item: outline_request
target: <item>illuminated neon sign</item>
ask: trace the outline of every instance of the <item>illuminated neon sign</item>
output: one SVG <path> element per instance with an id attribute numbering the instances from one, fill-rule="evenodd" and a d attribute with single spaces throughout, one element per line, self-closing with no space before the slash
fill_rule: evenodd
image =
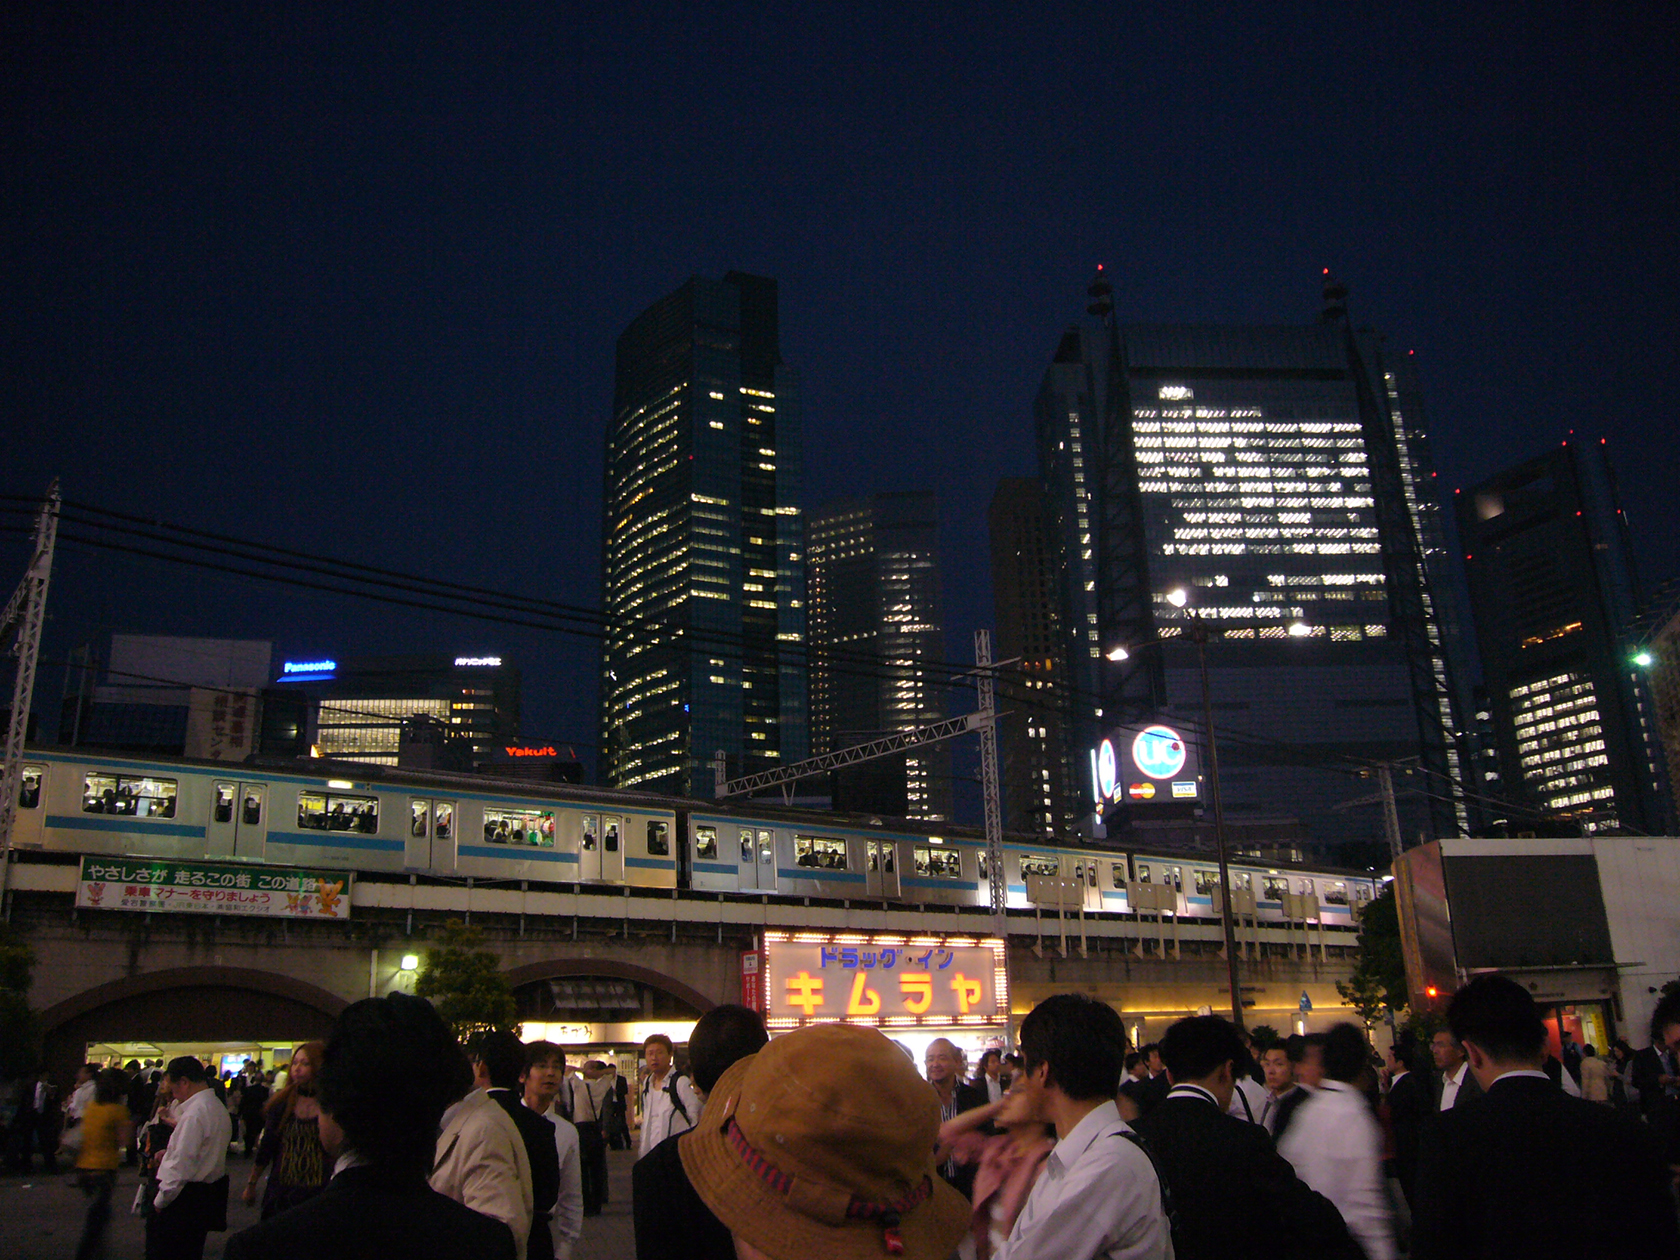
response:
<path id="1" fill-rule="evenodd" d="M 498 656 L 462 656 L 455 658 L 454 663 L 455 667 L 500 667 L 503 659 Z"/>
<path id="2" fill-rule="evenodd" d="M 552 746 L 536 747 L 526 747 L 504 746 L 504 751 L 508 756 L 517 758 L 524 757 L 554 757 L 558 756 L 556 748 Z"/>
<path id="3" fill-rule="evenodd" d="M 282 669 L 283 676 L 300 675 L 317 675 L 330 674 L 336 671 L 337 665 L 336 661 L 329 659 L 305 662 L 284 662 Z"/>
<path id="4" fill-rule="evenodd" d="M 1171 779 L 1184 768 L 1187 756 L 1184 743 L 1179 734 L 1166 726 L 1154 725 L 1140 732 L 1133 741 L 1132 757 L 1139 770 L 1148 777 L 1158 780 Z"/>

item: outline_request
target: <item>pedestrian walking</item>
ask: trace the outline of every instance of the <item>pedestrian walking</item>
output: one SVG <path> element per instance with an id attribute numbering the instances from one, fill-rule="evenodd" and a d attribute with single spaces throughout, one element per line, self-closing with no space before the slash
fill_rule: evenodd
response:
<path id="1" fill-rule="evenodd" d="M 117 1172 L 132 1135 L 132 1122 L 125 1098 L 129 1078 L 119 1069 L 108 1068 L 95 1075 L 93 1097 L 80 1109 L 82 1138 L 75 1165 L 79 1184 L 90 1200 L 83 1231 L 76 1253 L 76 1260 L 99 1260 L 107 1254 L 107 1235 L 111 1214 L 111 1203 Z"/>
<path id="2" fill-rule="evenodd" d="M 310 1199 L 324 1188 L 330 1178 L 330 1161 L 320 1134 L 317 1073 L 326 1046 L 320 1041 L 310 1041 L 294 1049 L 286 1087 L 274 1094 L 267 1104 L 253 1164 L 241 1196 L 247 1207 L 256 1201 L 258 1183 L 266 1170 L 269 1178 L 262 1194 L 261 1219 L 265 1220 Z"/>
<path id="3" fill-rule="evenodd" d="M 232 1124 L 202 1062 L 184 1055 L 169 1062 L 163 1084 L 177 1105 L 174 1127 L 157 1172 L 157 1189 L 152 1201 L 154 1211 L 147 1217 L 146 1260 L 202 1260 L 207 1233 L 227 1229 L 226 1211 L 228 1191 L 226 1161 Z"/>

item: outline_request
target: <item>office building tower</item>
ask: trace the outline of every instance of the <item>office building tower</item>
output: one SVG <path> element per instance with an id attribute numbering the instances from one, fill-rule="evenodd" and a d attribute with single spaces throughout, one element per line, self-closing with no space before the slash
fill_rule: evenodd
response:
<path id="1" fill-rule="evenodd" d="M 1514 832 L 1581 834 L 1600 832 L 1654 833 L 1669 830 L 1663 757 L 1644 669 L 1635 662 L 1634 625 L 1638 610 L 1628 531 L 1602 441 L 1571 442 L 1501 473 L 1457 496 L 1459 525 L 1475 627 Z"/>
<path id="2" fill-rule="evenodd" d="M 776 281 L 733 272 L 718 280 L 696 277 L 637 316 L 618 340 L 614 407 L 607 440 L 604 507 L 603 607 L 607 622 L 601 681 L 600 778 L 609 785 L 711 797 L 714 754 L 724 753 L 730 777 L 801 760 L 807 752 L 805 561 L 799 499 L 801 460 L 797 381 L 780 356 Z"/>
<path id="3" fill-rule="evenodd" d="M 1640 646 L 1634 662 L 1646 670 L 1653 701 L 1657 726 L 1666 761 L 1670 830 L 1680 830 L 1680 576 L 1664 583 L 1649 603 L 1641 620 L 1639 638 Z"/>
<path id="4" fill-rule="evenodd" d="M 90 688 L 85 683 L 91 671 L 91 657 L 85 651 L 76 672 L 76 696 L 66 700 L 59 730 L 59 742 L 115 751 L 181 756 L 210 760 L 241 760 L 255 749 L 262 709 L 261 692 L 268 679 L 272 646 L 270 642 L 112 633 L 103 681 Z"/>
<path id="5" fill-rule="evenodd" d="M 1207 648 L 1225 815 L 1232 825 L 1294 826 L 1305 845 L 1326 852 L 1383 834 L 1374 811 L 1337 808 L 1371 792 L 1349 772 L 1377 761 L 1413 761 L 1419 792 L 1401 799 L 1404 840 L 1458 834 L 1465 825 L 1452 672 L 1454 619 L 1447 615 L 1446 549 L 1415 376 L 1373 333 L 1349 325 L 1344 287 L 1326 279 L 1321 320 L 1312 325 L 1249 327 L 1129 325 L 1116 322 L 1109 285 L 1099 275 L 1090 310 L 1103 322 L 1068 329 L 1046 374 L 1036 405 L 1040 465 L 1048 496 L 1048 528 L 1058 560 L 1063 640 L 1076 712 L 1071 737 L 1087 814 L 1103 791 L 1093 757 L 1105 729 L 1165 719 L 1196 743 L 1203 715 L 1196 652 L 1187 640 L 1196 619 L 1216 636 Z M 1122 833 L 1162 805 L 1122 794 L 1103 803 Z M 1175 590 L 1189 595 L 1182 608 L 1168 598 Z"/>
<path id="6" fill-rule="evenodd" d="M 519 667 L 497 655 L 466 653 L 451 655 L 428 654 L 339 659 L 320 655 L 285 661 L 271 691 L 278 697 L 307 697 L 307 744 L 314 756 L 381 765 L 414 765 L 418 768 L 470 769 L 476 760 L 490 758 L 496 749 L 519 741 L 521 681 Z M 454 755 L 441 761 L 435 749 L 450 747 Z"/>
<path id="7" fill-rule="evenodd" d="M 1062 633 L 1056 554 L 1048 535 L 1044 487 L 1036 478 L 1002 478 L 988 510 L 998 659 L 1020 661 L 1017 667 L 1001 672 L 997 684 L 1000 771 L 1005 831 L 1063 838 L 1073 835 L 1078 821 L 1074 812 L 1075 789 L 1067 741 L 1070 714 L 1067 675 L 1067 646 Z"/>
<path id="8" fill-rule="evenodd" d="M 943 720 L 946 653 L 941 618 L 937 498 L 932 492 L 882 493 L 828 504 L 811 514 L 808 543 L 811 749 L 814 756 Z M 936 744 L 833 772 L 835 809 L 935 820 L 951 817 L 950 745 Z"/>

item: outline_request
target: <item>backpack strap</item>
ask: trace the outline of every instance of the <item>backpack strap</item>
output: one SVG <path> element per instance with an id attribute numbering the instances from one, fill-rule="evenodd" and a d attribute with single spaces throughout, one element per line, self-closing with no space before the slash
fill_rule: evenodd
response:
<path id="1" fill-rule="evenodd" d="M 673 1071 L 665 1089 L 671 1100 L 675 1111 L 681 1115 L 686 1124 L 692 1127 L 695 1121 L 688 1114 L 677 1087 L 679 1081 L 683 1079 L 681 1075 Z"/>
<path id="2" fill-rule="evenodd" d="M 1153 1170 L 1158 1183 L 1163 1211 L 1169 1226 L 1169 1231 L 1176 1241 L 1179 1233 L 1179 1218 L 1169 1184 L 1154 1153 L 1142 1136 L 1132 1129 L 1128 1128 L 1120 1131 L 1117 1135 L 1129 1141 L 1146 1156 Z"/>

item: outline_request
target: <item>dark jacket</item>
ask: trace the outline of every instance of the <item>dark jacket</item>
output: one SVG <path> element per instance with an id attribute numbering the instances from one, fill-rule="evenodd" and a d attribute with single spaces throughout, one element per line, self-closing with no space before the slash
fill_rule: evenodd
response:
<path id="1" fill-rule="evenodd" d="M 507 1112 L 518 1128 L 530 1159 L 533 1197 L 533 1220 L 527 1247 L 527 1260 L 552 1260 L 554 1249 L 550 1222 L 560 1188 L 560 1174 L 554 1125 L 549 1119 L 526 1107 L 519 1096 L 509 1089 L 492 1088 L 486 1091 L 487 1095 Z"/>
<path id="2" fill-rule="evenodd" d="M 958 1080 L 954 1087 L 954 1101 L 957 1114 L 989 1105 L 989 1097 L 985 1088 Z M 957 1164 L 955 1176 L 945 1179 L 966 1197 L 970 1197 L 978 1167 L 973 1164 Z"/>
<path id="3" fill-rule="evenodd" d="M 1125 1094 L 1138 1106 L 1140 1117 L 1146 1116 L 1165 1098 L 1172 1087 L 1167 1074 L 1163 1071 L 1155 1076 L 1139 1080 L 1129 1079 L 1121 1083 L 1120 1092 Z"/>
<path id="4" fill-rule="evenodd" d="M 637 1260 L 664 1260 L 668 1257 L 680 1257 L 684 1260 L 735 1260 L 736 1254 L 732 1236 L 696 1193 L 681 1162 L 678 1144 L 682 1133 L 666 1138 L 632 1166 L 633 1218 Z"/>
<path id="5" fill-rule="evenodd" d="M 1508 1077 L 1495 1082 L 1486 1094 L 1432 1116 L 1424 1127 L 1414 1218 L 1413 1259 L 1566 1256 L 1577 1258 L 1680 1255 L 1680 1228 L 1656 1140 L 1649 1128 L 1606 1107 L 1565 1095 L 1547 1079 Z"/>
<path id="6" fill-rule="evenodd" d="M 1153 1152 L 1171 1191 L 1178 1222 L 1173 1238 L 1177 1260 L 1274 1260 L 1278 1258 L 1360 1260 L 1362 1254 L 1333 1203 L 1301 1182 L 1263 1128 L 1224 1113 L 1207 1097 L 1180 1092 L 1162 1101 L 1135 1126 Z"/>
<path id="7" fill-rule="evenodd" d="M 340 1172 L 315 1198 L 228 1238 L 223 1260 L 459 1260 L 515 1260 L 514 1238 L 505 1223 L 478 1213 L 430 1189 L 420 1175 L 396 1179 L 373 1167 L 358 1167 Z"/>
<path id="8" fill-rule="evenodd" d="M 1466 1064 L 1463 1070 L 1463 1076 L 1453 1103 L 1455 1107 L 1473 1098 L 1482 1096 L 1484 1091 Z M 1444 1079 L 1439 1073 L 1431 1077 L 1432 1110 L 1438 1113 L 1441 1109 L 1441 1101 L 1444 1090 Z"/>
<path id="9" fill-rule="evenodd" d="M 1280 1101 L 1272 1131 L 1274 1145 L 1281 1140 L 1289 1124 L 1299 1108 L 1311 1096 L 1311 1092 L 1306 1086 L 1298 1085 L 1293 1091 L 1285 1095 Z"/>
<path id="10" fill-rule="evenodd" d="M 1436 1109 L 1432 1102 L 1432 1090 L 1427 1080 L 1415 1071 L 1409 1071 L 1392 1086 L 1386 1099 L 1394 1148 L 1394 1173 L 1406 1196 L 1408 1204 L 1415 1202 L 1415 1182 L 1423 1124 Z"/>

